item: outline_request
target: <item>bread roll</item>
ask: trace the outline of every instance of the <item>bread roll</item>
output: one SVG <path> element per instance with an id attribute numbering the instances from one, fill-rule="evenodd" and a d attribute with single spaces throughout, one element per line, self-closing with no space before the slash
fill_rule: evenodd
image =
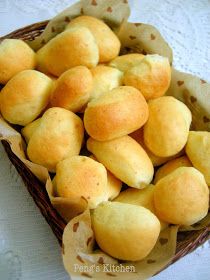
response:
<path id="1" fill-rule="evenodd" d="M 192 167 L 180 167 L 163 178 L 159 180 L 155 186 L 154 195 L 154 200 L 156 212 L 157 216 L 161 219 L 169 223 L 181 225 L 191 225 L 199 221 L 206 216 L 208 212 L 209 202 L 209 190 L 207 185 L 203 176 L 199 171 Z"/>
<path id="2" fill-rule="evenodd" d="M 154 213 L 155 211 L 153 199 L 154 191 L 154 185 L 151 184 L 142 189 L 129 188 L 121 192 L 118 197 L 113 201 L 118 202 L 124 203 L 138 205 L 144 207 L 148 209 L 152 212 Z"/>
<path id="3" fill-rule="evenodd" d="M 1 112 L 4 118 L 10 123 L 24 126 L 36 119 L 48 104 L 53 84 L 52 80 L 44 74 L 34 70 L 24 70 L 13 77 L 5 86 L 0 93 L 0 106 Z"/>
<path id="4" fill-rule="evenodd" d="M 125 73 L 124 80 L 125 85 L 132 86 L 140 90 L 144 96 L 146 100 L 153 99 L 158 97 L 163 96 L 169 87 L 171 79 L 171 70 L 168 58 L 157 55 L 146 55 L 139 64 L 131 68 Z"/>
<path id="5" fill-rule="evenodd" d="M 52 172 L 55 172 L 55 168 L 57 163 L 65 158 L 79 154 L 82 144 L 84 131 L 82 121 L 79 117 L 70 111 L 62 108 L 54 107 L 47 110 L 42 117 L 40 124 L 31 137 L 28 144 L 27 151 L 28 156 L 31 161 L 38 164 L 42 165 Z"/>
<path id="6" fill-rule="evenodd" d="M 39 118 L 34 121 L 28 124 L 24 127 L 21 129 L 21 133 L 25 139 L 26 143 L 28 143 L 31 137 L 40 124 L 41 122 L 41 118 Z"/>
<path id="7" fill-rule="evenodd" d="M 107 180 L 108 196 L 108 200 L 112 201 L 112 200 L 118 196 L 121 190 L 122 186 L 122 182 L 115 176 L 109 171 L 107 169 Z"/>
<path id="8" fill-rule="evenodd" d="M 154 182 L 155 184 L 161 179 L 169 174 L 175 170 L 180 167 L 192 167 L 192 165 L 187 156 L 183 156 L 169 161 L 158 169 L 155 175 Z"/>
<path id="9" fill-rule="evenodd" d="M 151 152 L 158 156 L 163 157 L 167 157 L 172 156 L 176 154 L 182 150 L 185 145 L 187 141 L 190 126 L 192 117 L 190 111 L 186 105 L 178 100 L 171 96 L 164 96 L 154 100 L 150 100 L 148 104 L 149 106 L 149 118 L 147 122 L 144 127 L 144 142 Z"/>
<path id="10" fill-rule="evenodd" d="M 56 76 L 60 76 L 64 72 L 70 68 L 81 65 L 91 68 L 96 66 L 98 62 L 99 56 L 98 47 L 94 38 L 91 32 L 87 28 L 83 27 L 69 29 L 61 33 L 52 39 L 44 46 L 37 52 L 38 66 L 39 71 L 47 72 L 46 71 Z"/>
<path id="11" fill-rule="evenodd" d="M 97 141 L 90 137 L 87 142 L 87 149 L 94 154 L 99 161 L 111 172 L 119 179 L 126 184 L 131 187 L 138 188 L 143 188 L 150 183 L 153 177 L 154 169 L 151 161 L 141 146 L 134 140 L 128 136 L 124 136 L 110 141 L 103 142 Z"/>
<path id="12" fill-rule="evenodd" d="M 144 57 L 144 55 L 143 54 L 135 53 L 129 53 L 131 54 L 121 55 L 123 56 L 118 56 L 108 64 L 112 67 L 114 67 L 125 73 L 128 70 L 133 67 L 137 65 L 141 62 Z"/>
<path id="13" fill-rule="evenodd" d="M 135 131 L 129 135 L 131 137 L 139 143 L 146 152 L 152 162 L 153 166 L 159 166 L 169 161 L 170 160 L 179 156 L 184 152 L 182 151 L 175 155 L 170 157 L 161 157 L 157 156 L 150 151 L 147 147 L 144 142 L 144 136 L 143 127 Z"/>
<path id="14" fill-rule="evenodd" d="M 114 201 L 124 203 L 138 205 L 144 207 L 148 209 L 154 214 L 155 214 L 154 201 L 154 185 L 149 185 L 143 189 L 139 189 L 129 188 L 124 191 L 122 191 L 119 195 Z M 168 225 L 167 223 L 160 220 L 161 230 L 164 230 Z"/>
<path id="15" fill-rule="evenodd" d="M 112 200 L 118 196 L 121 190 L 122 184 L 122 182 L 113 175 L 110 171 L 106 170 L 107 172 L 107 195 L 109 200 Z M 92 158 L 92 159 L 97 161 L 96 157 L 92 155 L 89 157 Z"/>
<path id="16" fill-rule="evenodd" d="M 96 18 L 89 16 L 80 16 L 70 21 L 72 22 L 70 22 L 67 26 L 68 30 L 70 28 L 78 28 L 83 27 L 88 28 L 93 35 L 97 43 L 99 50 L 99 62 L 107 62 L 111 60 L 116 57 L 119 53 L 120 49 L 120 42 L 118 38 L 112 30 L 102 21 Z"/>
<path id="17" fill-rule="evenodd" d="M 92 217 L 92 224 L 95 238 L 99 246 L 104 252 L 117 259 L 129 261 L 137 261 L 146 257 L 153 248 L 158 238 L 160 230 L 160 223 L 156 216 L 147 209 L 140 206 L 117 202 L 107 202 L 99 205 L 94 211 Z"/>
<path id="18" fill-rule="evenodd" d="M 87 209 L 88 205 L 88 201 L 83 196 L 73 197 L 64 197 L 58 196 L 57 190 L 56 177 L 55 175 L 54 177 L 51 185 L 50 183 L 46 184 L 46 189 L 50 199 L 52 205 L 58 212 L 61 216 L 67 223 L 73 218 L 79 215 L 85 211 Z"/>
<path id="19" fill-rule="evenodd" d="M 98 162 L 92 159 L 85 156 L 74 156 L 65 159 L 59 162 L 56 167 L 56 182 L 57 192 L 58 196 L 68 198 L 77 199 L 83 196 L 88 202 L 88 206 L 92 209 L 96 207 L 100 203 L 108 199 L 106 190 L 107 186 L 107 175 L 106 170 L 104 166 Z"/>
<path id="20" fill-rule="evenodd" d="M 5 84 L 15 75 L 23 70 L 34 69 L 36 64 L 36 55 L 34 51 L 23 41 L 19 39 L 4 39 L 0 44 L 0 84 Z"/>
<path id="21" fill-rule="evenodd" d="M 83 197 L 75 197 L 67 198 L 58 196 L 57 191 L 56 181 L 56 177 L 55 175 L 52 182 L 47 181 L 46 186 L 46 190 L 50 199 L 51 204 L 66 222 L 67 223 L 73 218 L 79 215 L 84 212 L 87 208 L 88 204 L 86 199 Z"/>
<path id="22" fill-rule="evenodd" d="M 92 69 L 91 68 L 91 72 L 93 76 L 93 87 L 90 95 L 90 99 L 98 98 L 98 97 L 107 92 L 122 85 L 122 80 L 123 76 L 122 72 L 117 69 L 103 65 L 99 65 Z"/>
<path id="23" fill-rule="evenodd" d="M 92 75 L 90 71 L 87 67 L 83 66 L 77 66 L 70 69 L 65 72 L 60 76 L 56 82 L 55 88 L 52 94 L 51 99 L 51 105 L 54 107 L 61 107 L 69 110 L 73 112 L 77 112 L 81 110 L 85 106 L 89 99 L 93 84 L 93 80 Z"/>
<path id="24" fill-rule="evenodd" d="M 204 131 L 190 131 L 189 134 L 186 146 L 186 152 L 194 167 L 198 169 L 204 176 L 209 187 L 210 185 L 210 132 Z"/>
<path id="25" fill-rule="evenodd" d="M 104 141 L 111 140 L 117 138 L 132 132 L 144 125 L 148 118 L 148 106 L 144 98 L 140 92 L 134 88 L 130 87 L 123 86 L 112 90 L 89 102 L 84 115 L 84 122 L 85 128 L 88 134 L 93 138 L 99 141 Z"/>

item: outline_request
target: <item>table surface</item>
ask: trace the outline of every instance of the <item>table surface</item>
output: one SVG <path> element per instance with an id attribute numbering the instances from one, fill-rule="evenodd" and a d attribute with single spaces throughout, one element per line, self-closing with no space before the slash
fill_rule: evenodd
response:
<path id="1" fill-rule="evenodd" d="M 56 239 L 26 189 L 21 179 L 12 165 L 9 161 L 1 145 L 0 146 L 0 279 L 5 280 L 21 279 L 22 280 L 65 280 L 69 279 L 63 268 L 61 257 L 61 251 Z M 206 80 L 210 80 L 210 69 L 209 65 L 210 61 L 210 0 L 189 0 L 187 1 L 159 0 L 157 5 L 157 0 L 130 0 L 130 5 L 132 10 L 130 21 L 149 23 L 157 27 L 173 49 L 174 53 L 174 66 L 178 69 L 195 74 Z M 0 0 L 0 37 L 16 29 L 32 23 L 51 18 L 60 11 L 74 3 L 76 1 L 64 0 Z M 155 280 L 198 280 L 210 280 L 210 241 L 206 243 L 190 254 L 180 260 L 153 278 Z"/>

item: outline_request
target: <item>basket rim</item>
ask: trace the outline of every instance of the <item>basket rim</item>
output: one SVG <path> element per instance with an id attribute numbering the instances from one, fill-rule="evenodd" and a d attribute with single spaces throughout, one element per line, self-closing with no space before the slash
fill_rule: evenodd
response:
<path id="1" fill-rule="evenodd" d="M 46 20 L 38 22 L 28 25 L 27 25 L 11 32 L 5 35 L 0 37 L 0 40 L 6 39 L 10 38 L 19 39 L 18 37 L 26 33 L 27 32 L 32 32 L 38 30 L 44 30 L 44 29 L 49 22 L 49 20 Z"/>

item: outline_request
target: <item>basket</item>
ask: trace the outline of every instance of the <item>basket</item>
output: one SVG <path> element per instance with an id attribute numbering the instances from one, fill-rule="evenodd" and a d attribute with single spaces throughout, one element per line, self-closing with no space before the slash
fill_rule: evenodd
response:
<path id="1" fill-rule="evenodd" d="M 42 214 L 50 226 L 53 232 L 57 238 L 61 246 L 62 243 L 62 236 L 64 228 L 66 224 L 65 222 L 51 204 L 46 191 L 42 184 L 35 176 L 20 160 L 11 150 L 9 143 L 3 140 L 2 143 L 9 158 L 12 163 L 22 178 L 30 194 L 33 198 L 36 204 L 39 208 Z M 170 263 L 173 263 L 182 257 L 194 250 L 210 238 L 210 224 L 207 227 L 201 230 L 185 232 L 179 232 L 177 242 L 176 253 Z M 33 24 L 17 30 L 1 38 L 0 40 L 7 38 L 16 38 L 26 40 L 32 40 L 41 34 L 49 21 L 44 21 L 42 22 Z"/>

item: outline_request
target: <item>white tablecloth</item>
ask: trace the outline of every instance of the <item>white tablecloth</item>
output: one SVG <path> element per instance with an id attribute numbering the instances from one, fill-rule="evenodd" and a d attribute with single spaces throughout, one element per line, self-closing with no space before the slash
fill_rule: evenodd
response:
<path id="1" fill-rule="evenodd" d="M 60 248 L 50 228 L 41 215 L 16 171 L 8 159 L 1 145 L 0 146 L 0 280 L 7 280 L 19 279 L 24 280 L 65 280 L 69 279 L 63 268 L 62 264 Z M 131 0 L 130 3 L 132 10 L 130 21 L 145 22 L 155 25 L 161 32 L 172 47 L 174 52 L 174 64 L 176 68 L 199 75 L 203 79 L 210 80 L 210 0 L 191 0 L 183 1 L 179 0 L 175 1 L 171 0 Z M 0 37 L 20 27 L 36 22 L 50 18 L 63 9 L 76 1 L 64 0 L 0 0 Z M 153 278 L 155 280 L 210 280 L 210 242 L 206 242 L 205 244 L 196 250 Z"/>

